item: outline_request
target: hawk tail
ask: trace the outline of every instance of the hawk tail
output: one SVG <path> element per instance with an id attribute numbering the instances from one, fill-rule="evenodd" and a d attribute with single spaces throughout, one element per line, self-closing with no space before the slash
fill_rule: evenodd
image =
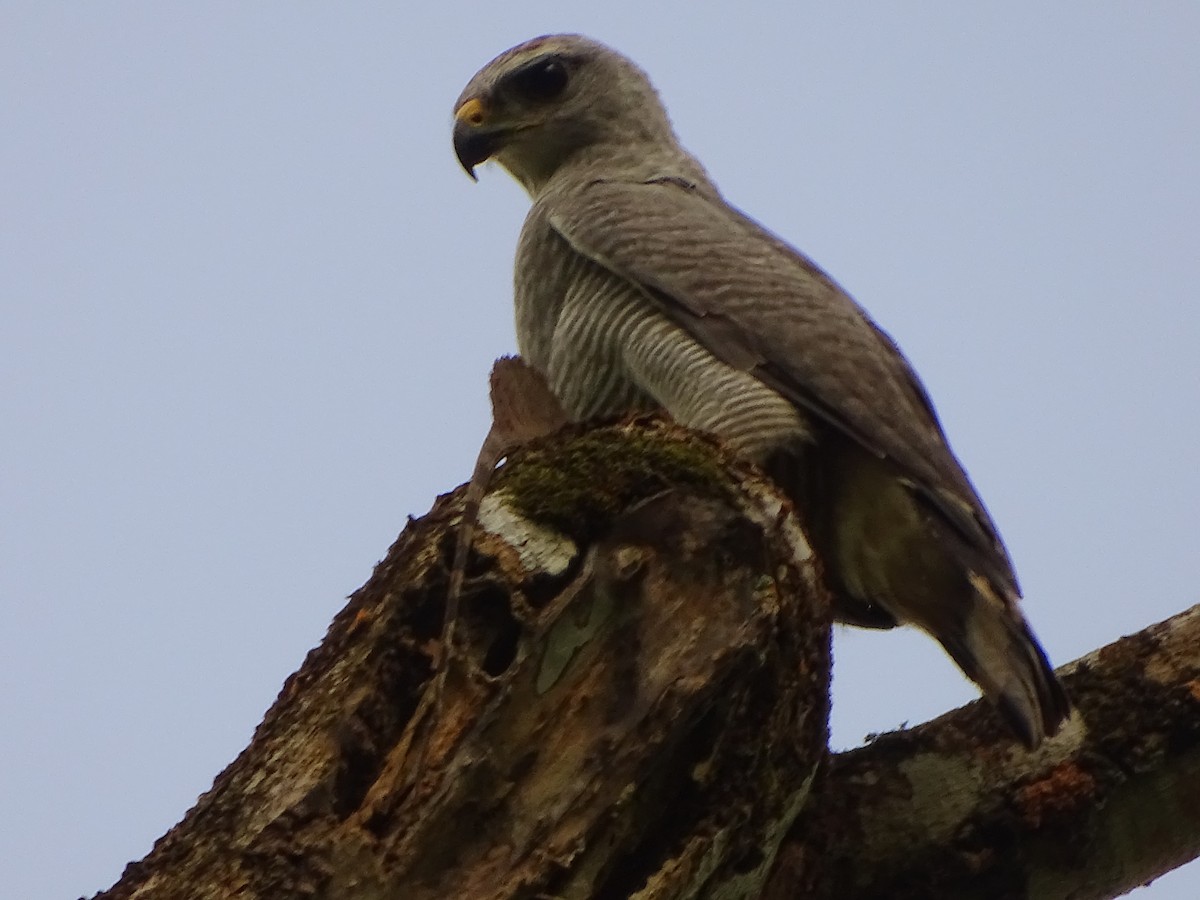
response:
<path id="1" fill-rule="evenodd" d="M 986 697 L 996 705 L 1013 730 L 1031 750 L 1046 738 L 1055 735 L 1071 712 L 1070 702 L 1046 655 L 1017 606 L 1017 598 L 1001 597 L 983 577 L 973 574 L 970 580 L 977 596 L 971 604 L 962 629 L 955 639 L 942 639 L 943 646 L 965 673 L 981 687 Z"/>

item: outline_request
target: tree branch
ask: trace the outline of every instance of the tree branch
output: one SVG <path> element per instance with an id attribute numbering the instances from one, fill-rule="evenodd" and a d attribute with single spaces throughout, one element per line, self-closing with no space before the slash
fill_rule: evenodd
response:
<path id="1" fill-rule="evenodd" d="M 483 505 L 440 704 L 427 688 L 434 667 L 461 496 L 442 497 L 427 518 L 413 521 L 282 692 L 249 746 L 179 825 L 102 897 L 277 898 L 613 897 L 754 896 L 812 783 L 827 742 L 828 610 L 803 536 L 770 484 L 707 441 L 665 424 L 642 423 L 589 431 L 509 461 Z"/>
<path id="2" fill-rule="evenodd" d="M 705 440 L 652 420 L 570 433 L 513 454 L 482 504 L 439 702 L 432 689 L 463 491 L 440 498 L 428 516 L 412 522 L 283 690 L 247 748 L 177 826 L 100 898 L 513 898 L 838 897 L 1087 898 L 1112 896 L 1200 854 L 1200 607 L 1097 652 L 1069 668 L 1066 683 L 1080 712 L 1059 737 L 1032 754 L 1016 746 L 991 710 L 977 703 L 848 753 L 825 757 L 829 679 L 827 604 L 804 538 L 770 483 Z"/>
<path id="3" fill-rule="evenodd" d="M 1025 752 L 1004 734 L 988 708 L 977 702 L 908 731 L 886 734 L 863 748 L 834 756 L 813 797 L 809 812 L 789 836 L 766 897 L 864 898 L 1070 898 L 1076 900 L 1116 897 L 1200 856 L 1200 605 L 1105 647 L 1059 670 L 1078 711 L 1062 733 L 1035 753 Z"/>

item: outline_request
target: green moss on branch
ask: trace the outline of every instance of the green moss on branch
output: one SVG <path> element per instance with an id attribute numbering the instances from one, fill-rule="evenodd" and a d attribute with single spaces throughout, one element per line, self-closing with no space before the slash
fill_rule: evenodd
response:
<path id="1" fill-rule="evenodd" d="M 527 518 L 553 528 L 582 542 L 601 534 L 615 516 L 639 502 L 670 488 L 684 487 L 704 496 L 729 497 L 733 490 L 728 471 L 729 459 L 716 443 L 665 421 L 645 419 L 587 430 L 567 439 L 518 452 L 497 474 L 495 488 L 507 495 L 513 507 Z"/>

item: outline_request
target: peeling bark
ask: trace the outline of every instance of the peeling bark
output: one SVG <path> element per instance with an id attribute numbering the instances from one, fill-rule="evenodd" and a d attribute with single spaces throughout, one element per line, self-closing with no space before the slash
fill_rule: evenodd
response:
<path id="1" fill-rule="evenodd" d="M 1059 736 L 1032 754 L 1015 744 L 991 709 L 976 703 L 920 727 L 884 736 L 857 750 L 827 758 L 828 605 L 807 545 L 785 503 L 762 477 L 703 439 L 653 420 L 569 433 L 513 455 L 482 504 L 440 689 L 433 688 L 463 491 L 440 498 L 428 516 L 412 522 L 291 679 L 246 748 L 175 828 L 100 898 L 641 898 L 1085 898 L 1112 897 L 1200 854 L 1200 607 L 1097 652 L 1065 670 L 1078 713 Z"/>

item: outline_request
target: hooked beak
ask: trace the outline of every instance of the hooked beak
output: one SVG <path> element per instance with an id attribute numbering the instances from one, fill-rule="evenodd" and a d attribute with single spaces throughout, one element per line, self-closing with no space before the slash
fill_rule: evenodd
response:
<path id="1" fill-rule="evenodd" d="M 455 113 L 455 122 L 453 132 L 453 144 L 456 156 L 463 168 L 472 179 L 477 180 L 474 168 L 490 158 L 501 147 L 503 140 L 502 130 L 487 127 L 487 108 L 480 98 L 471 98 L 464 102 Z"/>

